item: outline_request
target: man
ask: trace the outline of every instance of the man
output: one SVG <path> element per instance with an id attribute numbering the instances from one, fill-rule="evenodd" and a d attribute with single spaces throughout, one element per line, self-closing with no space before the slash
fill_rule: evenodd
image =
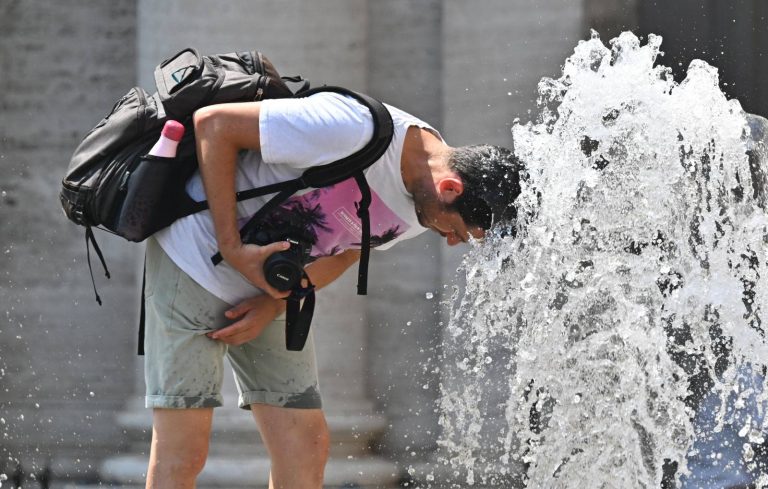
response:
<path id="1" fill-rule="evenodd" d="M 329 163 L 360 149 L 370 138 L 373 128 L 370 112 L 353 99 L 328 91 L 302 99 L 279 99 L 260 102 L 216 105 L 199 110 L 194 117 L 200 173 L 189 182 L 187 192 L 197 200 L 208 199 L 211 210 L 183 218 L 150 239 L 147 246 L 146 321 L 146 359 L 147 407 L 153 408 L 153 434 L 147 488 L 192 488 L 206 461 L 213 407 L 221 405 L 222 359 L 227 355 L 235 371 L 240 407 L 251 410 L 271 458 L 270 488 L 321 488 L 330 439 L 321 406 L 311 333 L 304 351 L 294 352 L 284 349 L 284 293 L 266 284 L 262 265 L 271 254 L 290 247 L 286 241 L 261 246 L 241 242 L 239 228 L 267 199 L 235 202 L 235 191 L 299 177 L 304 168 Z M 479 238 L 495 223 L 515 217 L 512 202 L 519 192 L 517 163 L 509 150 L 488 146 L 450 148 L 429 124 L 390 106 L 395 132 L 390 148 L 365 173 L 373 194 L 370 208 L 372 243 L 382 250 L 430 229 L 444 236 L 449 246 Z M 353 209 L 361 194 L 353 180 L 294 196 L 263 223 L 297 221 L 312 236 L 312 256 L 317 259 L 306 268 L 312 281 L 319 289 L 334 280 L 359 258 L 360 224 Z M 225 262 L 215 267 L 209 257 L 219 249 Z"/>

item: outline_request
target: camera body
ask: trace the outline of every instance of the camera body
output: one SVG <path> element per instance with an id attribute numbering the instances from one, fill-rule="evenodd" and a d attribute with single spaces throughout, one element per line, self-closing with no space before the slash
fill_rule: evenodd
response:
<path id="1" fill-rule="evenodd" d="M 312 246 L 310 241 L 302 237 L 300 232 L 291 231 L 290 229 L 281 231 L 259 229 L 252 233 L 244 239 L 244 242 L 261 246 L 280 241 L 287 241 L 292 245 L 289 249 L 272 254 L 265 261 L 263 270 L 267 283 L 279 291 L 287 291 L 292 289 L 301 282 L 304 272 L 304 267 L 311 259 L 310 255 Z"/>

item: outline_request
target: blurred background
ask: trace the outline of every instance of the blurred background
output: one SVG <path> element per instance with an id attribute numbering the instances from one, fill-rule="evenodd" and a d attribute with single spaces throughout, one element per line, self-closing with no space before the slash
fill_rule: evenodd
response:
<path id="1" fill-rule="evenodd" d="M 84 231 L 64 219 L 58 201 L 60 183 L 75 145 L 127 90 L 138 84 L 154 92 L 152 73 L 156 64 L 188 45 L 210 54 L 252 49 L 263 51 L 284 75 L 302 74 L 316 85 L 340 85 L 362 91 L 423 118 L 439 129 L 450 145 L 485 143 L 512 146 L 510 126 L 536 117 L 536 85 L 542 76 L 558 77 L 563 61 L 594 28 L 606 42 L 624 30 L 663 35 L 661 63 L 672 67 L 679 80 L 691 59 L 702 58 L 720 69 L 722 89 L 751 112 L 768 116 L 768 3 L 762 0 L 473 0 L 177 0 L 0 0 L 0 472 L 12 487 L 142 486 L 151 427 L 150 413 L 143 408 L 143 367 L 136 351 L 142 246 L 97 233 L 113 278 L 107 280 L 95 255 L 92 267 L 103 307 L 96 304 L 87 262 Z M 457 476 L 439 467 L 437 400 L 440 382 L 458 382 L 441 376 L 441 365 L 457 360 L 441 352 L 441 339 L 463 249 L 447 249 L 437 236 L 423 236 L 371 257 L 369 297 L 355 296 L 355 276 L 346 276 L 318 296 L 319 309 L 314 321 L 322 388 L 334 441 L 327 473 L 327 487 L 415 487 L 427 479 L 444 488 Z M 266 487 L 268 463 L 249 414 L 236 410 L 234 388 L 227 385 L 227 407 L 217 410 L 211 456 L 200 487 Z M 503 419 L 502 405 L 488 419 Z"/>

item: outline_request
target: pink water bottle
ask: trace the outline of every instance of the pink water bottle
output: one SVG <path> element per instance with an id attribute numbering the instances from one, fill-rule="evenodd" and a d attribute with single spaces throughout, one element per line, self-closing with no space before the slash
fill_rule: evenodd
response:
<path id="1" fill-rule="evenodd" d="M 172 158 L 176 156 L 178 144 L 184 134 L 185 129 L 183 125 L 177 121 L 173 120 L 168 120 L 163 127 L 160 137 L 148 154 L 154 156 Z"/>

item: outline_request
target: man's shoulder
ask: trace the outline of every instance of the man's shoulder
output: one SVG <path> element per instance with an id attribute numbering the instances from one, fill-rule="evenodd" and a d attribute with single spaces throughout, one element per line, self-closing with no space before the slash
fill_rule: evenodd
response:
<path id="1" fill-rule="evenodd" d="M 441 141 L 443 141 L 442 135 L 432 125 L 420 118 L 396 107 L 385 104 L 391 115 L 395 126 L 402 126 L 406 132 L 409 128 L 414 127 L 424 130 L 436 137 Z"/>
<path id="2" fill-rule="evenodd" d="M 321 91 L 304 99 L 320 107 L 324 107 L 328 110 L 336 111 L 363 118 L 367 122 L 372 121 L 372 115 L 366 107 L 351 96 L 331 91 Z M 396 127 L 401 126 L 407 128 L 413 126 L 424 128 L 438 135 L 440 133 L 427 122 L 403 109 L 381 101 L 390 114 Z"/>
<path id="3" fill-rule="evenodd" d="M 261 153 L 265 163 L 282 163 L 304 168 L 329 163 L 345 157 L 363 147 L 370 139 L 374 127 L 372 115 L 368 109 L 353 99 L 347 99 L 344 95 L 328 92 L 322 92 L 303 98 L 279 99 L 264 100 L 259 125 L 262 138 Z"/>
<path id="4" fill-rule="evenodd" d="M 373 117 L 367 107 L 351 96 L 332 91 L 321 91 L 307 97 L 296 99 L 303 100 L 310 104 L 313 104 L 326 110 L 338 111 L 353 114 L 358 114 L 370 120 Z"/>

